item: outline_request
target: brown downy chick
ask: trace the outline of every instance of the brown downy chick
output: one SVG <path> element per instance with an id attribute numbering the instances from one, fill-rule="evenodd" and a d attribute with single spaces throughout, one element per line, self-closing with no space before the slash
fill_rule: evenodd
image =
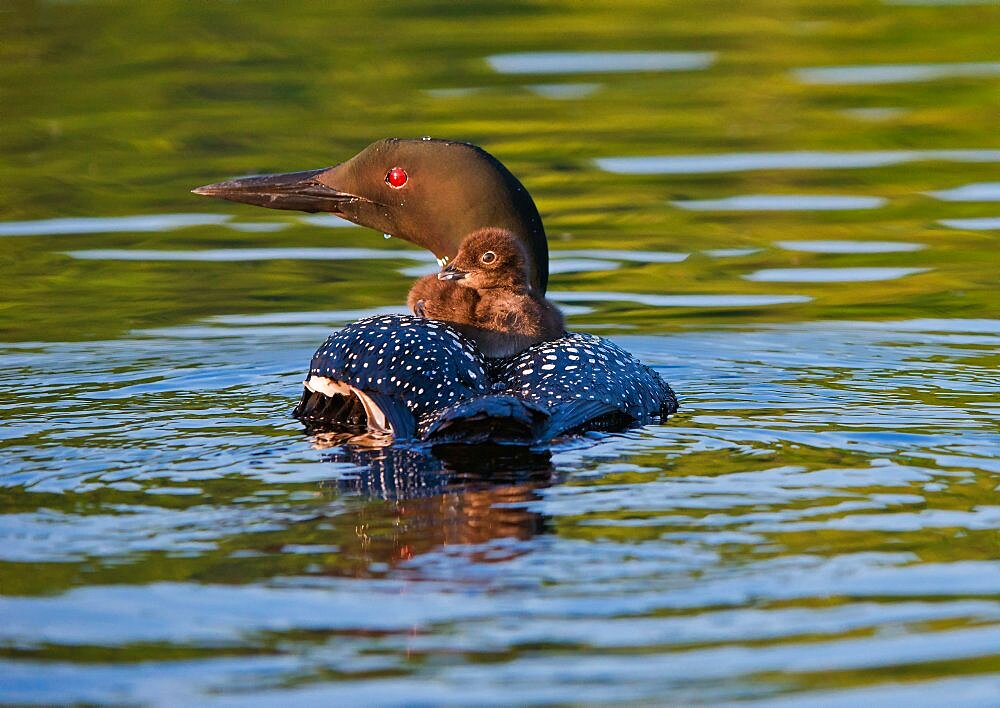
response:
<path id="1" fill-rule="evenodd" d="M 495 358 L 511 356 L 534 344 L 564 335 L 563 318 L 558 309 L 530 286 L 528 266 L 529 259 L 523 244 L 512 232 L 496 228 L 486 228 L 471 233 L 462 242 L 454 260 L 435 276 L 428 276 L 419 280 L 409 292 L 408 305 L 415 314 L 448 322 L 473 340 L 486 357 Z"/>

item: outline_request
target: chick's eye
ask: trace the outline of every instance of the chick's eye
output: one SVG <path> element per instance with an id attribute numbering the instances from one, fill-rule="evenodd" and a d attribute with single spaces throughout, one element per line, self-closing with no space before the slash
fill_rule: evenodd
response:
<path id="1" fill-rule="evenodd" d="M 400 167 L 394 167 L 386 173 L 385 182 L 392 187 L 398 189 L 404 186 L 408 180 L 408 176 L 405 170 Z"/>
<path id="2" fill-rule="evenodd" d="M 491 263 L 496 260 L 496 254 L 491 251 L 486 251 L 481 257 L 481 261 L 487 264 Z"/>

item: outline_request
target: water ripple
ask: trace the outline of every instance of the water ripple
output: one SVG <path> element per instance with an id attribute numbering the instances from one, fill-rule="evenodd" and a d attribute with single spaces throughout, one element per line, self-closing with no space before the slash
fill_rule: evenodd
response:
<path id="1" fill-rule="evenodd" d="M 526 86 L 527 89 L 541 97 L 556 100 L 574 100 L 587 97 L 591 95 L 601 88 L 602 84 L 592 83 L 567 83 L 563 84 L 534 84 Z"/>
<path id="2" fill-rule="evenodd" d="M 152 215 L 117 217 L 79 217 L 24 221 L 0 222 L 0 236 L 29 236 L 140 232 L 160 232 L 195 226 L 226 224 L 233 218 L 229 215 L 219 214 L 158 214 Z"/>
<path id="3" fill-rule="evenodd" d="M 66 252 L 70 257 L 86 260 L 167 261 L 219 262 L 233 262 L 292 259 L 297 260 L 412 260 L 427 261 L 428 255 L 423 251 L 385 250 L 362 248 L 319 247 L 278 247 L 274 248 L 238 248 L 193 250 L 105 249 L 79 250 Z"/>
<path id="4" fill-rule="evenodd" d="M 779 268 L 763 269 L 744 276 L 746 280 L 758 282 L 811 282 L 815 283 L 832 282 L 865 282 L 897 279 L 910 275 L 927 272 L 932 269 L 926 268 L 872 267 L 847 267 L 843 268 Z"/>
<path id="5" fill-rule="evenodd" d="M 834 195 L 743 195 L 717 199 L 693 200 L 675 200 L 670 202 L 673 206 L 690 211 L 830 211 L 872 209 L 880 208 L 888 202 L 885 198 L 876 197 Z"/>
<path id="6" fill-rule="evenodd" d="M 972 218 L 964 218 L 942 219 L 937 222 L 947 227 L 956 229 L 977 231 L 982 230 L 1000 230 L 1000 217 L 976 217 Z"/>
<path id="7" fill-rule="evenodd" d="M 562 291 L 548 292 L 548 297 L 560 303 L 571 302 L 630 302 L 655 307 L 755 307 L 773 305 L 802 303 L 810 301 L 812 297 L 801 295 L 733 294 L 701 294 L 669 295 L 583 291 L 578 292 Z"/>
<path id="8" fill-rule="evenodd" d="M 973 183 L 945 190 L 932 191 L 927 194 L 943 201 L 958 202 L 1000 202 L 1000 182 L 987 182 L 985 183 Z"/>
<path id="9" fill-rule="evenodd" d="M 923 244 L 891 241 L 778 241 L 774 244 L 785 250 L 817 253 L 840 254 L 855 254 L 878 253 L 911 252 L 922 250 L 927 247 Z"/>
<path id="10" fill-rule="evenodd" d="M 699 70 L 706 68 L 714 62 L 715 54 L 711 52 L 679 52 L 657 51 L 607 52 L 530 52 L 492 55 L 486 58 L 493 70 L 505 74 L 561 74 Z"/>
<path id="11" fill-rule="evenodd" d="M 969 63 L 909 64 L 838 66 L 795 69 L 792 74 L 804 84 L 833 85 L 883 84 L 931 81 L 946 78 L 987 77 L 1000 76 L 1000 62 L 975 62 Z"/>
<path id="12" fill-rule="evenodd" d="M 964 150 L 923 150 L 829 151 L 748 152 L 690 155 L 617 157 L 596 158 L 595 163 L 603 171 L 620 174 L 674 174 L 678 175 L 735 172 L 755 170 L 814 169 L 854 169 L 880 167 L 923 161 L 939 161 L 979 163 L 1000 162 L 1000 150 L 986 149 L 968 149 Z"/>

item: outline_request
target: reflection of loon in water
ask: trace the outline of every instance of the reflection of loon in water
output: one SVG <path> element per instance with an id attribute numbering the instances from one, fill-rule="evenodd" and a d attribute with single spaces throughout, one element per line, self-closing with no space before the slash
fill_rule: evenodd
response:
<path id="1" fill-rule="evenodd" d="M 433 564 L 458 556 L 476 563 L 503 561 L 526 552 L 524 542 L 549 531 L 546 517 L 537 509 L 541 490 L 558 481 L 548 452 L 510 446 L 476 447 L 465 445 L 438 446 L 432 451 L 423 446 L 388 446 L 369 449 L 346 444 L 349 434 L 316 434 L 316 445 L 329 448 L 325 461 L 350 464 L 350 470 L 321 486 L 332 491 L 337 500 L 332 512 L 304 522 L 301 535 L 337 545 L 337 552 L 324 561 L 317 560 L 325 574 L 360 577 L 386 572 L 425 554 L 442 553 L 440 558 L 423 561 Z M 420 566 L 407 565 L 409 573 L 420 573 Z"/>
<path id="2" fill-rule="evenodd" d="M 342 494 L 359 494 L 364 497 L 398 501 L 492 488 L 500 484 L 527 485 L 533 488 L 548 486 L 554 482 L 555 472 L 548 450 L 535 451 L 519 446 L 492 446 L 471 448 L 465 445 L 441 445 L 429 450 L 422 446 L 391 446 L 369 447 L 346 444 L 352 441 L 350 433 L 318 433 L 314 439 L 317 449 L 328 449 L 323 458 L 331 462 L 350 463 L 352 469 L 325 486 L 334 486 Z"/>
<path id="3" fill-rule="evenodd" d="M 475 331 L 463 333 L 446 322 L 422 317 L 386 316 L 360 320 L 333 334 L 313 356 L 303 397 L 294 414 L 313 429 L 390 431 L 396 440 L 416 439 L 433 443 L 511 443 L 536 446 L 560 434 L 589 429 L 617 429 L 644 424 L 674 412 L 678 404 L 672 391 L 658 374 L 606 339 L 577 332 L 554 337 L 551 325 L 542 337 L 528 335 L 527 328 L 485 336 Z M 451 141 L 388 139 L 374 143 L 352 159 L 328 169 L 244 178 L 198 188 L 196 193 L 273 208 L 329 212 L 430 249 L 444 266 L 455 258 L 465 237 L 488 228 L 511 233 L 520 239 L 525 291 L 538 294 L 529 301 L 542 303 L 548 275 L 548 252 L 544 230 L 533 200 L 517 179 L 497 159 L 473 145 Z M 411 302 L 420 313 L 419 301 L 452 296 L 448 288 L 463 288 L 444 268 L 444 277 L 429 276 L 417 282 Z"/>

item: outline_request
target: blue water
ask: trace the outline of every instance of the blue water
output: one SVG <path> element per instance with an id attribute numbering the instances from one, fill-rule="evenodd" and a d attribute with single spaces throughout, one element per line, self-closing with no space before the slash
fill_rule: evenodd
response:
<path id="1" fill-rule="evenodd" d="M 887 682 L 839 694 L 827 685 L 830 676 L 854 676 L 862 685 L 882 671 L 923 673 L 945 663 L 1000 655 L 1000 563 L 992 553 L 1000 509 L 991 499 L 997 471 L 997 379 L 983 354 L 1000 343 L 1000 321 L 942 320 L 733 328 L 615 339 L 667 376 L 684 395 L 684 412 L 668 423 L 620 435 L 596 434 L 560 442 L 550 456 L 492 478 L 477 475 L 481 460 L 449 467 L 418 451 L 332 449 L 305 437 L 286 415 L 318 329 L 308 324 L 203 325 L 217 337 L 164 331 L 108 342 L 6 346 L 3 351 L 5 413 L 3 485 L 36 505 L 1 517 L 0 558 L 8 565 L 29 563 L 61 590 L 46 595 L 1 597 L 4 691 L 6 700 L 112 702 L 236 701 L 509 702 L 600 700 L 736 700 L 798 689 L 797 700 L 878 701 Z M 963 700 L 992 702 L 997 677 L 976 672 L 956 687 Z M 70 509 L 50 509 L 44 499 L 77 499 Z M 23 379 L 36 382 L 29 403 L 18 390 Z"/>

